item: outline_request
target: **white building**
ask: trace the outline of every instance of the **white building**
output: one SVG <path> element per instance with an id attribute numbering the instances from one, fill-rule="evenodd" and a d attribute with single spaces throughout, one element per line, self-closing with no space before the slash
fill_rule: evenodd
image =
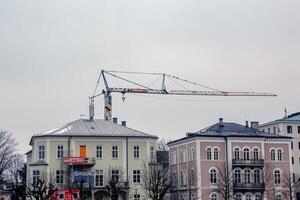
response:
<path id="1" fill-rule="evenodd" d="M 291 160 L 293 171 L 294 180 L 299 178 L 300 176 L 300 112 L 298 112 L 282 118 L 262 124 L 260 126 L 260 130 L 271 134 L 278 135 L 289 136 L 293 138 L 290 147 L 291 145 Z"/>
<path id="2" fill-rule="evenodd" d="M 27 182 L 28 186 L 37 181 L 45 173 L 48 178 L 53 175 L 56 187 L 61 188 L 62 192 L 66 188 L 74 187 L 73 183 L 79 179 L 83 179 L 89 188 L 91 184 L 92 198 L 102 200 L 109 199 L 107 188 L 108 181 L 114 179 L 118 180 L 123 179 L 124 183 L 124 189 L 120 199 L 129 199 L 138 200 L 147 199 L 140 185 L 141 179 L 141 171 L 145 162 L 149 162 L 151 159 L 155 159 L 154 145 L 157 138 L 156 136 L 148 134 L 126 127 L 126 123 L 119 124 L 97 119 L 80 119 L 67 123 L 61 127 L 39 134 L 33 135 L 30 141 L 32 147 L 31 151 L 27 153 Z M 65 193 L 59 194 L 59 199 L 64 199 Z"/>

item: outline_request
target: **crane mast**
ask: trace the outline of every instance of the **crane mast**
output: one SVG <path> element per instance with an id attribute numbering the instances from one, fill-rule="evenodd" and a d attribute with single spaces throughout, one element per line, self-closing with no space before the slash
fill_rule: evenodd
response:
<path id="1" fill-rule="evenodd" d="M 110 71 L 102 70 L 98 79 L 96 87 L 93 95 L 89 97 L 89 111 L 90 119 L 94 119 L 94 99 L 100 95 L 104 95 L 104 119 L 108 121 L 112 121 L 112 98 L 111 93 L 120 93 L 123 95 L 122 99 L 125 100 L 124 94 L 128 93 L 149 94 L 164 95 L 186 95 L 209 96 L 257 96 L 274 97 L 278 95 L 272 93 L 258 92 L 234 92 L 224 91 L 213 88 L 194 82 L 180 78 L 176 76 L 171 75 L 162 73 L 156 73 L 134 72 L 114 71 Z M 151 88 L 142 84 L 128 79 L 120 76 L 119 73 L 127 74 L 150 75 L 154 75 L 162 77 L 161 88 Z M 208 90 L 191 90 L 185 87 L 178 83 L 177 84 L 185 89 L 167 90 L 166 83 L 166 77 L 173 81 L 178 81 L 182 82 L 196 86 L 202 87 Z M 108 81 L 106 76 L 110 76 L 134 85 L 134 87 L 109 87 Z M 103 89 L 101 93 L 96 94 L 98 86 L 99 86 L 101 77 L 102 77 L 104 84 L 105 89 Z"/>

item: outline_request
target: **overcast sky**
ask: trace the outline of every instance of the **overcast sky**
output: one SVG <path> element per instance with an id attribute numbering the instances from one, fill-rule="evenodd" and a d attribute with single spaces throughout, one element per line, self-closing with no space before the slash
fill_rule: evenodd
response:
<path id="1" fill-rule="evenodd" d="M 81 113 L 88 116 L 88 96 L 92 93 L 101 69 L 136 71 L 161 72 L 172 74 L 194 81 L 224 90 L 241 91 L 265 91 L 279 94 L 276 98 L 250 98 L 185 97 L 171 98 L 163 96 L 156 98 L 127 94 L 125 103 L 122 103 L 120 95 L 113 95 L 113 115 L 127 121 L 129 127 L 170 139 L 182 137 L 187 132 L 196 131 L 218 121 L 218 117 L 224 117 L 224 121 L 232 121 L 242 123 L 246 120 L 255 120 L 264 122 L 282 117 L 286 106 L 289 113 L 300 111 L 300 92 L 299 87 L 300 65 L 300 0 L 251 0 L 247 1 L 233 0 L 121 0 L 50 0 L 0 0 L 0 128 L 12 132 L 19 142 L 19 150 L 24 152 L 30 149 L 28 144 L 31 136 L 56 127 L 79 118 Z M 96 101 L 96 118 L 103 118 L 103 99 L 99 97 Z"/>

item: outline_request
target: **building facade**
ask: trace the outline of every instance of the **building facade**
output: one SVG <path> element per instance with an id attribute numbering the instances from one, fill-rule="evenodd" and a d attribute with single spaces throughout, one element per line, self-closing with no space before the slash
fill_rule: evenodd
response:
<path id="1" fill-rule="evenodd" d="M 170 164 L 171 176 L 174 187 L 172 191 L 172 199 L 211 200 L 222 200 L 226 195 L 229 199 L 244 200 L 259 200 L 263 199 L 274 200 L 284 200 L 287 193 L 284 181 L 284 177 L 291 169 L 289 157 L 290 155 L 290 137 L 266 134 L 258 130 L 258 123 L 254 122 L 250 126 L 233 123 L 224 122 L 220 118 L 219 122 L 207 128 L 194 133 L 187 133 L 186 137 L 173 141 L 168 144 L 170 149 Z"/>
<path id="2" fill-rule="evenodd" d="M 78 188 L 78 183 L 82 183 L 84 187 L 90 189 L 92 194 L 90 198 L 95 199 L 110 199 L 108 193 L 107 187 L 109 180 L 117 180 L 123 183 L 121 190 L 120 199 L 131 199 L 138 200 L 147 199 L 140 185 L 141 179 L 141 171 L 145 162 L 155 159 L 154 145 L 157 137 L 126 127 L 126 123 L 120 124 L 98 119 L 80 119 L 75 121 L 68 123 L 60 127 L 32 137 L 30 143 L 32 150 L 27 155 L 27 184 L 28 186 L 45 176 L 49 179 L 53 179 L 56 187 L 61 189 L 70 188 Z M 58 194 L 58 199 L 64 199 L 64 194 Z"/>
<path id="3" fill-rule="evenodd" d="M 293 169 L 293 178 L 296 182 L 300 177 L 300 113 L 295 113 L 277 120 L 271 121 L 260 125 L 260 130 L 267 133 L 275 135 L 279 135 L 288 136 L 293 138 L 291 142 L 291 156 L 290 158 Z"/>

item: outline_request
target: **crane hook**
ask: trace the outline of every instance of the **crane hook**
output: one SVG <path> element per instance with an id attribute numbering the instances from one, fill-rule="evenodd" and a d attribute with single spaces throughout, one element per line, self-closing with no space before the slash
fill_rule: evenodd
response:
<path id="1" fill-rule="evenodd" d="M 125 93 L 122 93 L 122 101 L 125 102 L 126 96 L 125 98 Z"/>

